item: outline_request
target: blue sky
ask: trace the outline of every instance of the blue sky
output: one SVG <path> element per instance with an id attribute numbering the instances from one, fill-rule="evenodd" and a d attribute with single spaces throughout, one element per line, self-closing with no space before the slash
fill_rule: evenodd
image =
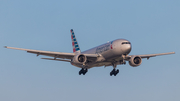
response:
<path id="1" fill-rule="evenodd" d="M 98 101 L 108 101 L 112 100 L 133 101 L 180 101 L 180 72 L 179 58 L 180 28 L 180 0 L 128 0 L 124 1 L 118 0 L 93 0 L 89 1 L 81 0 L 31 0 L 27 1 L 21 0 L 1 0 L 0 5 L 0 57 L 0 100 L 3 101 L 72 101 Z M 23 48 L 52 51 L 67 52 L 72 52 L 70 33 L 70 29 L 74 29 L 78 42 L 82 51 L 115 39 L 122 38 L 128 39 L 132 44 L 132 50 L 130 54 L 147 54 L 168 52 L 175 51 L 176 55 L 170 55 L 151 58 L 148 60 L 144 59 L 140 67 L 134 68 L 128 65 L 129 64 L 116 67 L 121 71 L 116 77 L 110 77 L 109 73 L 112 69 L 112 67 L 91 68 L 85 76 L 79 76 L 78 73 L 80 69 L 65 62 L 51 61 L 39 59 L 44 56 L 37 57 L 33 54 L 29 54 L 23 51 L 5 49 L 3 46 L 9 46 Z"/>

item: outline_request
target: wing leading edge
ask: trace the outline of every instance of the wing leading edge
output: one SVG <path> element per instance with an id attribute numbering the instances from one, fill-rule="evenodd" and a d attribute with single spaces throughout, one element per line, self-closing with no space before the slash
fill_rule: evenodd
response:
<path id="1" fill-rule="evenodd" d="M 156 54 L 152 54 L 140 55 L 135 55 L 140 57 L 142 58 L 146 58 L 149 59 L 150 57 L 154 57 L 158 56 L 165 55 L 175 54 L 175 52 L 169 52 L 167 53 L 162 53 Z M 133 55 L 129 55 L 131 56 L 127 56 L 130 57 L 135 56 Z"/>
<path id="2" fill-rule="evenodd" d="M 38 50 L 26 49 L 22 48 L 10 47 L 5 46 L 5 48 L 19 50 L 27 51 L 29 53 L 37 54 L 37 56 L 42 55 L 53 57 L 55 58 L 51 59 L 53 58 L 41 58 L 44 59 L 49 60 L 53 60 L 62 61 L 71 62 L 71 58 L 72 59 L 78 54 L 73 53 L 69 53 L 59 52 L 45 51 Z M 99 57 L 95 54 L 83 54 L 87 56 L 87 58 L 95 58 Z M 60 59 L 55 59 L 57 58 L 62 58 Z"/>
<path id="3" fill-rule="evenodd" d="M 72 59 L 75 55 L 74 53 L 67 53 L 59 52 L 45 51 L 38 50 L 26 49 L 21 48 L 9 47 L 5 46 L 5 48 L 19 50 L 27 51 L 29 53 L 37 54 L 37 56 L 42 55 L 53 57 L 60 58 L 68 59 Z"/>

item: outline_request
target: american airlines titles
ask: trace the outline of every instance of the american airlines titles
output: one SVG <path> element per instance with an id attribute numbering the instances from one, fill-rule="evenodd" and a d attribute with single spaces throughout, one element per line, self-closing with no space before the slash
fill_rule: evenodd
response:
<path id="1" fill-rule="evenodd" d="M 99 54 L 105 51 L 108 51 L 110 49 L 111 43 L 107 43 L 109 44 L 106 44 L 97 48 L 96 50 L 96 54 L 98 54 L 99 52 Z"/>

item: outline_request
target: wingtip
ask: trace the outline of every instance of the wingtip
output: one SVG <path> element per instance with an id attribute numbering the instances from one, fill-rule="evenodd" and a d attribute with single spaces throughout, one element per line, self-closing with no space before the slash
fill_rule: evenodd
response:
<path id="1" fill-rule="evenodd" d="M 171 52 L 168 54 L 175 54 L 175 52 Z"/>
<path id="2" fill-rule="evenodd" d="M 4 48 L 7 48 L 7 46 L 4 46 Z"/>

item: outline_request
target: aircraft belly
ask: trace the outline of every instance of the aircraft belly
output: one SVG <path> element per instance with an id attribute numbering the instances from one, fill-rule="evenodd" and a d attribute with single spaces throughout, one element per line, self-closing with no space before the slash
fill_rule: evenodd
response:
<path id="1" fill-rule="evenodd" d="M 114 56 L 115 54 L 114 55 L 113 50 L 109 50 L 107 51 L 102 53 L 101 55 L 106 59 Z"/>
<path id="2" fill-rule="evenodd" d="M 109 62 L 101 62 L 97 63 L 91 64 L 90 63 L 89 68 L 98 67 L 106 66 L 113 65 Z"/>

